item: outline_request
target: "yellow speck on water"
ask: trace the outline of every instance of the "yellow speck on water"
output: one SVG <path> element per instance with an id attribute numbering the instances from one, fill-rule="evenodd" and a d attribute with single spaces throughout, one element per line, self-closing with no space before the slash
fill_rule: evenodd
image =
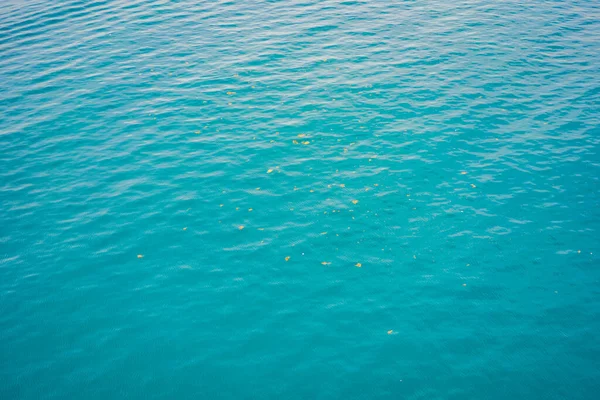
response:
<path id="1" fill-rule="evenodd" d="M 306 136 L 306 134 L 298 134 L 297 137 L 302 138 Z"/>
<path id="2" fill-rule="evenodd" d="M 305 141 L 301 142 L 303 145 L 307 145 L 310 144 L 310 141 Z"/>
<path id="3" fill-rule="evenodd" d="M 240 210 L 239 209 L 239 207 L 236 207 L 236 211 Z"/>
<path id="4" fill-rule="evenodd" d="M 340 187 L 345 188 L 345 184 L 340 184 Z"/>
<path id="5" fill-rule="evenodd" d="M 462 286 L 465 287 L 468 285 L 465 283 L 463 283 Z"/>
<path id="6" fill-rule="evenodd" d="M 186 231 L 187 229 L 187 227 L 185 227 L 184 226 L 183 231 Z"/>
<path id="7" fill-rule="evenodd" d="M 362 266 L 362 264 L 360 263 L 356 263 L 355 266 L 359 268 L 363 267 Z"/>
<path id="8" fill-rule="evenodd" d="M 461 175 L 465 175 L 468 173 L 465 171 L 461 171 L 460 173 Z"/>
<path id="9" fill-rule="evenodd" d="M 373 185 L 376 186 L 376 187 L 380 185 L 376 183 L 376 184 Z"/>
<path id="10" fill-rule="evenodd" d="M 476 185 L 472 184 L 471 185 L 472 188 L 476 188 Z"/>
<path id="11" fill-rule="evenodd" d="M 264 231 L 264 228 L 256 228 L 260 231 Z"/>
<path id="12" fill-rule="evenodd" d="M 326 233 L 328 232 L 322 232 L 319 234 L 324 235 L 328 234 Z"/>
<path id="13" fill-rule="evenodd" d="M 254 190 L 259 191 L 262 189 L 259 187 L 258 187 Z"/>
<path id="14" fill-rule="evenodd" d="M 236 93 L 232 91 L 228 91 L 227 94 L 228 95 L 232 95 L 236 94 Z"/>
<path id="15" fill-rule="evenodd" d="M 389 335 L 391 335 L 393 332 L 393 330 L 388 330 L 387 333 Z"/>
<path id="16" fill-rule="evenodd" d="M 315 191 L 312 189 L 311 188 L 310 193 L 313 193 Z"/>
<path id="17" fill-rule="evenodd" d="M 356 204 L 360 201 L 356 200 L 353 200 L 351 202 L 354 204 Z"/>
<path id="18" fill-rule="evenodd" d="M 286 262 L 290 260 L 290 256 L 286 256 L 285 259 Z"/>
<path id="19" fill-rule="evenodd" d="M 320 263 L 323 265 L 329 265 L 332 263 L 330 262 L 324 262 L 326 261 Z"/>
<path id="20" fill-rule="evenodd" d="M 197 130 L 193 133 L 198 134 L 202 133 L 201 132 L 200 130 Z"/>
<path id="21" fill-rule="evenodd" d="M 292 142 L 294 144 L 299 144 L 299 142 L 298 141 L 294 139 Z"/>
<path id="22" fill-rule="evenodd" d="M 243 230 L 244 228 L 243 224 L 242 226 L 241 224 L 238 228 L 239 230 Z"/>
<path id="23" fill-rule="evenodd" d="M 267 173 L 272 173 L 273 171 L 273 169 L 269 169 L 268 168 Z"/>
<path id="24" fill-rule="evenodd" d="M 251 208 L 249 208 L 248 211 L 251 212 L 254 210 Z"/>
<path id="25" fill-rule="evenodd" d="M 137 257 L 139 259 L 140 259 L 144 257 L 142 254 L 138 254 Z"/>

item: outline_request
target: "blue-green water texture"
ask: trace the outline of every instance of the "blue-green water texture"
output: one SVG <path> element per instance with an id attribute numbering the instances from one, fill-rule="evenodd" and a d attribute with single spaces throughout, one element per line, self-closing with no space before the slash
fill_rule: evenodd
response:
<path id="1" fill-rule="evenodd" d="M 0 4 L 0 399 L 286 399 L 421 399 L 600 399 L 600 2 L 579 0 L 331 1 L 4 0 Z"/>

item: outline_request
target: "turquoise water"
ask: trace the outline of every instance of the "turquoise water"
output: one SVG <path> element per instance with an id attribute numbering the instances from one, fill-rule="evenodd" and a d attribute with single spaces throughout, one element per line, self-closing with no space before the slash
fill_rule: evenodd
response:
<path id="1" fill-rule="evenodd" d="M 596 399 L 600 389 L 600 155 L 600 5 L 591 1 L 280 1 L 216 2 L 168 1 L 2 1 L 0 12 L 0 399 Z"/>

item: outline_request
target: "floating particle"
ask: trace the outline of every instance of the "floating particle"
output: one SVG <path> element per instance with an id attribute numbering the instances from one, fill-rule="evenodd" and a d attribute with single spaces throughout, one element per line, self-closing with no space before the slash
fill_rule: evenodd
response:
<path id="1" fill-rule="evenodd" d="M 352 200 L 351 202 L 356 205 L 359 201 L 357 200 Z"/>
<path id="2" fill-rule="evenodd" d="M 273 172 L 273 169 L 268 169 L 267 172 L 268 174 Z"/>
<path id="3" fill-rule="evenodd" d="M 294 143 L 292 144 L 299 144 L 299 142 L 298 141 L 294 139 L 292 142 Z"/>
<path id="4" fill-rule="evenodd" d="M 327 265 L 330 265 L 332 263 L 330 262 L 324 262 L 326 261 L 320 263 L 325 266 Z"/>
<path id="5" fill-rule="evenodd" d="M 471 184 L 472 189 L 473 188 L 476 188 L 476 185 L 475 184 Z"/>
<path id="6" fill-rule="evenodd" d="M 236 207 L 236 211 L 240 210 L 239 209 L 239 207 Z"/>
<path id="7" fill-rule="evenodd" d="M 326 233 L 328 232 L 322 232 L 319 234 L 324 235 L 328 234 Z"/>
<path id="8" fill-rule="evenodd" d="M 286 262 L 290 260 L 290 256 L 286 256 L 285 259 Z"/>
<path id="9" fill-rule="evenodd" d="M 578 250 L 577 253 L 580 254 L 581 252 L 581 250 Z"/>
<path id="10" fill-rule="evenodd" d="M 301 143 L 304 145 L 306 145 L 310 144 L 310 141 L 302 141 Z"/>
<path id="11" fill-rule="evenodd" d="M 340 184 L 341 189 L 342 188 L 345 188 L 345 184 Z M 337 172 L 337 171 L 336 170 L 336 172 Z"/>
<path id="12" fill-rule="evenodd" d="M 244 228 L 243 224 L 242 226 L 241 224 L 238 228 L 239 230 L 243 230 Z"/>
<path id="13" fill-rule="evenodd" d="M 355 266 L 359 268 L 363 267 L 362 266 L 362 264 L 360 263 L 356 263 Z"/>
<path id="14" fill-rule="evenodd" d="M 254 190 L 259 191 L 262 189 L 259 187 L 258 187 Z"/>
<path id="15" fill-rule="evenodd" d="M 253 208 L 249 208 L 248 211 L 251 212 L 253 211 Z"/>
<path id="16" fill-rule="evenodd" d="M 468 173 L 465 171 L 461 171 L 460 173 L 461 175 L 465 175 Z"/>
<path id="17" fill-rule="evenodd" d="M 187 227 L 185 227 L 184 226 L 183 231 L 186 231 L 187 229 Z"/>
<path id="18" fill-rule="evenodd" d="M 202 133 L 201 132 L 200 130 L 197 130 L 193 133 L 198 134 Z"/>
<path id="19" fill-rule="evenodd" d="M 468 285 L 465 283 L 463 283 L 462 286 L 465 287 Z"/>
<path id="20" fill-rule="evenodd" d="M 138 254 L 137 257 L 139 259 L 143 258 L 145 256 L 141 254 Z"/>
<path id="21" fill-rule="evenodd" d="M 389 335 L 391 335 L 393 332 L 393 330 L 388 330 L 387 333 Z"/>
<path id="22" fill-rule="evenodd" d="M 221 204 L 220 203 L 219 207 L 223 207 L 225 205 Z"/>
<path id="23" fill-rule="evenodd" d="M 417 260 L 415 259 L 417 258 L 416 255 L 413 255 L 413 259 Z"/>
<path id="24" fill-rule="evenodd" d="M 228 95 L 232 95 L 236 94 L 236 93 L 232 91 L 228 91 L 227 94 Z"/>
<path id="25" fill-rule="evenodd" d="M 305 134 L 298 134 L 297 137 L 302 138 L 303 138 L 307 135 Z"/>
<path id="26" fill-rule="evenodd" d="M 259 231 L 264 231 L 264 228 L 258 228 Z"/>

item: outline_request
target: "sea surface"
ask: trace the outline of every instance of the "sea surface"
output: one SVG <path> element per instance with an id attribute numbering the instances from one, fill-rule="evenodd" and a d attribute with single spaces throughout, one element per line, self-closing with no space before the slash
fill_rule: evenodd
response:
<path id="1" fill-rule="evenodd" d="M 600 399 L 600 2 L 584 0 L 548 1 L 329 1 L 3 0 L 0 4 L 0 399 L 288 399 L 494 399 Z"/>

